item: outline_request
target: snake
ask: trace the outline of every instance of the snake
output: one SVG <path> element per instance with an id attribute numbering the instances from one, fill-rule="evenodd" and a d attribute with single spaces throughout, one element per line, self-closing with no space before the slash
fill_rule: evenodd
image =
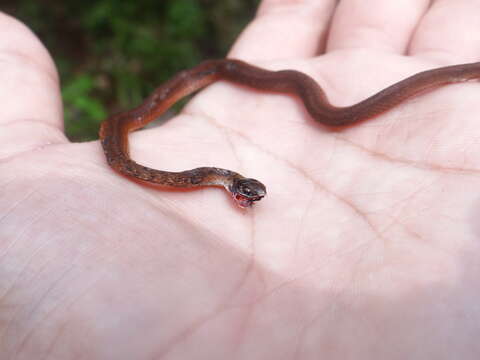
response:
<path id="1" fill-rule="evenodd" d="M 223 187 L 230 193 L 236 204 L 242 208 L 247 208 L 267 195 L 265 185 L 256 179 L 245 177 L 234 171 L 215 167 L 200 167 L 189 170 L 174 172 L 154 169 L 140 164 L 131 159 L 129 155 L 128 134 L 132 131 L 139 129 L 157 118 L 179 100 L 217 81 L 223 80 L 263 91 L 290 94 L 299 97 L 312 119 L 323 125 L 331 127 L 340 127 L 357 123 L 377 116 L 391 109 L 413 96 L 449 83 L 461 82 L 480 78 L 480 62 L 447 66 L 419 72 L 379 91 L 373 95 L 353 105 L 342 107 L 338 107 L 331 104 L 321 86 L 312 78 L 304 73 L 293 70 L 270 71 L 240 60 L 225 58 L 226 59 L 207 60 L 190 69 L 181 71 L 154 90 L 152 94 L 135 108 L 112 115 L 102 122 L 99 135 L 107 163 L 115 171 L 137 182 L 159 185 L 161 187 L 183 189 L 208 186 Z"/>

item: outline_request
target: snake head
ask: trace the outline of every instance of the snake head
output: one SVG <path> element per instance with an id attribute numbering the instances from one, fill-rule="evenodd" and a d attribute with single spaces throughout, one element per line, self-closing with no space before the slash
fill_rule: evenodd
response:
<path id="1" fill-rule="evenodd" d="M 237 205 L 243 208 L 250 207 L 253 203 L 253 202 L 261 200 L 266 194 L 266 187 L 262 183 L 257 180 L 249 178 L 235 178 L 233 182 L 229 189 Z"/>

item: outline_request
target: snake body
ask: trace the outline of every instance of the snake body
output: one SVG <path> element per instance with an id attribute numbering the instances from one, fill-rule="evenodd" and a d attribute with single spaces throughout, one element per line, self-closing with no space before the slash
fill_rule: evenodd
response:
<path id="1" fill-rule="evenodd" d="M 207 60 L 188 70 L 182 71 L 156 89 L 141 105 L 133 109 L 111 116 L 102 123 L 100 131 L 100 139 L 108 164 L 116 171 L 130 178 L 171 188 L 189 188 L 201 186 L 222 186 L 231 194 L 238 205 L 242 207 L 249 207 L 256 201 L 261 200 L 266 194 L 266 187 L 257 180 L 245 177 L 233 171 L 214 167 L 202 167 L 179 172 L 172 172 L 153 169 L 137 163 L 130 158 L 128 148 L 128 133 L 144 126 L 158 117 L 180 99 L 216 81 L 225 80 L 260 90 L 293 94 L 300 98 L 312 118 L 324 125 L 337 127 L 356 123 L 376 116 L 392 108 L 408 98 L 425 91 L 446 84 L 480 78 L 480 62 L 443 67 L 421 72 L 400 81 L 382 90 L 370 97 L 354 105 L 343 107 L 333 106 L 328 100 L 325 93 L 315 80 L 303 73 L 293 70 L 271 71 L 234 59 Z"/>

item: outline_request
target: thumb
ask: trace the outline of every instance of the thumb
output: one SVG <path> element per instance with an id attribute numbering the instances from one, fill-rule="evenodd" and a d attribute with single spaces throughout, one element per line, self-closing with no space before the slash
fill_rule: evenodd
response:
<path id="1" fill-rule="evenodd" d="M 0 149 L 0 160 L 14 156 L 19 153 L 37 148 L 45 144 L 56 143 L 67 141 L 63 132 L 62 108 L 58 77 L 55 66 L 46 49 L 31 31 L 24 25 L 12 17 L 0 12 L 0 97 L 1 101 L 0 112 L 0 141 L 2 145 Z"/>

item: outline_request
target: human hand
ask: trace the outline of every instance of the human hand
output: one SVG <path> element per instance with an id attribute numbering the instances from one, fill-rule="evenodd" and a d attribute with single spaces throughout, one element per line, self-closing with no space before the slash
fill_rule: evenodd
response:
<path id="1" fill-rule="evenodd" d="M 141 359 L 145 358 L 248 359 L 346 359 L 449 358 L 474 359 L 478 353 L 476 304 L 479 300 L 478 281 L 480 228 L 475 221 L 480 210 L 477 176 L 478 120 L 476 84 L 451 85 L 416 98 L 376 118 L 337 132 L 314 123 L 297 100 L 285 95 L 262 93 L 225 83 L 215 84 L 196 97 L 177 118 L 157 128 L 130 135 L 133 159 L 158 169 L 181 170 L 202 166 L 219 166 L 237 171 L 266 183 L 268 196 L 248 211 L 239 210 L 221 189 L 208 189 L 184 192 L 157 191 L 131 182 L 108 169 L 98 142 L 71 144 L 63 136 L 61 110 L 56 72 L 44 49 L 25 28 L 4 15 L 0 21 L 0 48 L 2 55 L 1 85 L 0 214 L 0 348 L 7 358 L 36 358 Z M 335 9 L 335 1 L 268 1 L 264 1 L 257 17 L 234 46 L 230 55 L 272 69 L 296 68 L 318 79 L 334 105 L 347 105 L 360 100 L 394 82 L 424 69 L 478 60 L 477 7 L 468 1 L 426 2 L 344 1 Z"/>

